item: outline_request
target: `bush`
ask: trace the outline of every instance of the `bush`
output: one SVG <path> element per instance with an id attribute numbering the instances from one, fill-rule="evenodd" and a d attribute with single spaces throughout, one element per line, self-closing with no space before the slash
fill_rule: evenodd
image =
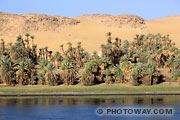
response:
<path id="1" fill-rule="evenodd" d="M 179 79 L 177 78 L 180 77 L 180 70 L 178 69 L 174 69 L 172 73 L 173 79 L 175 80 Z"/>
<path id="2" fill-rule="evenodd" d="M 81 83 L 82 81 L 83 85 L 88 86 L 95 84 L 95 76 L 94 75 L 89 73 L 89 74 L 84 71 L 82 74 Z"/>

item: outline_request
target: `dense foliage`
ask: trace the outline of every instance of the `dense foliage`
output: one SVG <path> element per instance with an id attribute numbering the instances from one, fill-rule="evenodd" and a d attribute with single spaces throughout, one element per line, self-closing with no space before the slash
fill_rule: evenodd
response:
<path id="1" fill-rule="evenodd" d="M 75 48 L 69 42 L 67 50 L 64 50 L 64 46 L 60 44 L 60 50 L 54 53 L 48 49 L 48 47 L 37 49 L 37 45 L 34 44 L 35 37 L 27 33 L 23 36 L 19 35 L 15 43 L 8 43 L 7 46 L 2 38 L 0 45 L 0 84 L 17 85 L 35 85 L 39 84 L 44 85 L 61 85 L 59 84 L 74 85 L 80 83 L 87 85 L 91 85 L 103 83 L 111 84 L 116 83 L 130 83 L 134 85 L 150 85 L 157 84 L 163 81 L 163 75 L 158 69 L 164 68 L 169 69 L 169 71 L 172 75 L 174 80 L 180 80 L 180 50 L 176 48 L 174 43 L 170 40 L 169 35 L 163 36 L 160 34 L 155 35 L 151 34 L 145 35 L 136 35 L 132 43 L 127 40 L 123 41 L 118 38 L 113 39 L 111 32 L 107 33 L 107 43 L 101 45 L 101 52 L 96 52 L 96 51 L 91 54 L 87 53 L 82 47 L 80 41 Z"/>

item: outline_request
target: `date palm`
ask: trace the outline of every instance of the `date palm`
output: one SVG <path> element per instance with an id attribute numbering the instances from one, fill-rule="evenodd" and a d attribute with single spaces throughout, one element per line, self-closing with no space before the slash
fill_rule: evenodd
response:
<path id="1" fill-rule="evenodd" d="M 32 48 L 34 44 L 34 41 L 35 37 L 33 36 L 31 36 L 32 44 Z"/>
<path id="2" fill-rule="evenodd" d="M 27 81 L 28 76 L 27 69 L 27 65 L 24 61 L 20 61 L 14 68 L 16 71 L 16 79 L 18 79 L 18 83 L 21 85 L 25 84 Z"/>
<path id="3" fill-rule="evenodd" d="M 115 65 L 113 69 L 115 80 L 116 82 L 123 83 L 124 81 L 124 75 L 120 67 L 120 65 L 116 65 L 116 67 Z"/>
<path id="4" fill-rule="evenodd" d="M 39 62 L 38 63 L 36 67 L 38 69 L 37 73 L 38 71 L 38 75 L 39 81 L 37 81 L 41 84 L 46 84 L 47 82 L 45 78 L 46 70 L 47 70 L 46 67 L 48 63 L 45 59 L 43 59 Z"/>
<path id="5" fill-rule="evenodd" d="M 47 83 L 45 83 L 52 86 L 57 85 L 57 79 L 56 75 L 54 71 L 55 71 L 55 67 L 52 63 L 48 62 L 48 63 L 45 69 L 46 69 L 46 71 L 45 78 Z"/>
<path id="6" fill-rule="evenodd" d="M 82 77 L 81 82 L 85 85 L 92 85 L 98 82 L 96 78 L 96 77 L 99 73 L 99 66 L 97 61 L 96 60 L 93 60 L 89 61 L 89 62 L 85 64 L 85 68 L 83 74 L 82 72 Z"/>
<path id="7" fill-rule="evenodd" d="M 36 72 L 38 71 L 36 71 L 34 62 L 30 59 L 28 59 L 25 61 L 27 68 L 27 70 L 26 71 L 28 75 L 28 79 L 27 77 L 28 81 L 27 80 L 28 83 L 26 84 L 31 84 L 32 85 L 36 84 L 37 80 L 36 82 Z"/>
<path id="8" fill-rule="evenodd" d="M 108 45 L 109 44 L 113 43 L 111 42 L 112 38 L 111 36 L 113 34 L 110 32 L 108 32 L 107 35 L 108 36 L 107 41 Z"/>
<path id="9" fill-rule="evenodd" d="M 175 57 L 169 57 L 165 64 L 168 68 L 169 67 L 171 73 L 173 70 L 174 58 Z"/>
<path id="10" fill-rule="evenodd" d="M 153 76 L 157 74 L 157 71 L 155 67 L 155 63 L 153 62 L 149 62 L 147 65 L 147 66 L 146 70 L 144 70 L 147 74 L 149 77 L 149 85 L 153 85 Z"/>
<path id="11" fill-rule="evenodd" d="M 4 54 L 5 50 L 5 43 L 3 39 L 1 39 L 0 48 L 0 55 Z"/>
<path id="12" fill-rule="evenodd" d="M 110 78 L 111 70 L 108 68 L 104 70 L 103 73 L 105 76 L 105 83 L 109 84 L 110 82 L 111 84 L 111 76 Z"/>
<path id="13" fill-rule="evenodd" d="M 62 54 L 65 55 L 64 46 L 62 43 L 60 46 L 60 51 L 62 51 Z"/>
<path id="14" fill-rule="evenodd" d="M 72 82 L 73 79 L 75 79 L 77 72 L 76 71 L 77 67 L 76 69 L 76 65 L 75 61 L 68 58 L 66 59 L 63 61 L 62 60 L 61 68 L 64 72 L 65 76 L 65 84 L 67 85 L 71 84 L 70 85 L 74 84 Z"/>
<path id="15" fill-rule="evenodd" d="M 47 45 L 44 49 L 45 56 L 45 60 L 48 60 L 48 51 L 49 53 Z"/>
<path id="16" fill-rule="evenodd" d="M 8 84 L 12 82 L 14 80 L 15 80 L 12 76 L 14 73 L 13 69 L 14 65 L 10 58 L 8 56 L 2 55 L 0 57 L 0 69 L 1 75 L 0 73 L 1 77 L 2 81 L 1 80 L 2 84 Z"/>
<path id="17" fill-rule="evenodd" d="M 59 68 L 61 63 L 63 60 L 63 58 L 61 54 L 59 53 L 61 52 L 56 52 L 54 55 L 54 57 L 55 63 L 54 63 L 56 68 Z"/>
<path id="18" fill-rule="evenodd" d="M 15 60 L 16 53 L 16 49 L 14 45 L 11 43 L 8 44 L 8 49 L 7 50 L 9 54 L 11 59 L 14 60 Z"/>

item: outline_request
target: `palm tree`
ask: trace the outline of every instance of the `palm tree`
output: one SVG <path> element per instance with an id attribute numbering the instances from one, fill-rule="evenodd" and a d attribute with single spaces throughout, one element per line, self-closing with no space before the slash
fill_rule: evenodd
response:
<path id="1" fill-rule="evenodd" d="M 15 46 L 12 45 L 12 43 L 9 43 L 8 46 L 8 51 L 7 49 L 9 56 L 10 54 L 10 58 L 14 60 L 15 58 L 16 51 Z"/>
<path id="2" fill-rule="evenodd" d="M 34 44 L 34 41 L 35 37 L 33 36 L 31 36 L 32 42 L 32 48 Z"/>
<path id="3" fill-rule="evenodd" d="M 103 58 L 98 59 L 98 64 L 101 70 L 102 70 L 106 69 L 109 65 L 109 61 L 108 60 L 106 57 L 101 57 Z"/>
<path id="4" fill-rule="evenodd" d="M 110 36 L 107 40 L 107 43 L 109 44 L 113 43 L 111 42 L 111 38 Z"/>
<path id="5" fill-rule="evenodd" d="M 75 55 L 75 59 L 77 62 L 79 68 L 83 67 L 83 63 L 82 60 L 84 56 L 84 51 L 82 47 L 81 46 L 81 42 L 78 42 L 78 44 L 76 48 L 75 47 L 76 50 L 74 54 Z"/>
<path id="6" fill-rule="evenodd" d="M 92 85 L 96 83 L 97 82 L 98 82 L 96 78 L 96 77 L 99 73 L 99 68 L 98 64 L 96 60 L 93 60 L 89 61 L 89 62 L 85 64 L 85 69 L 83 73 L 82 72 L 82 77 L 81 82 L 85 85 Z"/>
<path id="7" fill-rule="evenodd" d="M 20 61 L 14 68 L 16 71 L 16 77 L 19 81 L 20 86 L 21 85 L 25 84 L 26 81 L 27 83 L 26 79 L 27 81 L 28 74 L 26 70 L 27 70 L 27 65 L 24 61 Z"/>
<path id="8" fill-rule="evenodd" d="M 28 38 L 26 39 L 29 39 L 30 34 L 28 33 L 27 33 L 24 35 Z"/>
<path id="9" fill-rule="evenodd" d="M 29 39 L 27 39 L 25 40 L 27 48 L 30 48 L 29 43 Z"/>
<path id="10" fill-rule="evenodd" d="M 105 57 L 106 53 L 106 49 L 104 44 L 102 44 L 101 47 L 102 57 Z"/>
<path id="11" fill-rule="evenodd" d="M 104 70 L 103 73 L 105 76 L 105 82 L 108 84 L 112 82 L 111 79 L 110 74 L 111 76 L 111 72 L 110 68 L 108 68 Z"/>
<path id="12" fill-rule="evenodd" d="M 61 44 L 60 47 L 63 55 L 65 53 L 64 50 L 63 46 L 65 45 Z"/>
<path id="13" fill-rule="evenodd" d="M 127 71 L 127 70 L 132 69 L 132 65 L 130 64 L 133 64 L 129 61 L 124 61 L 121 65 L 121 67 Z"/>
<path id="14" fill-rule="evenodd" d="M 113 69 L 114 73 L 116 82 L 117 81 L 121 83 L 123 83 L 124 79 L 124 75 L 120 67 L 120 65 L 116 65 L 115 67 L 114 65 L 114 71 Z"/>
<path id="15" fill-rule="evenodd" d="M 71 80 L 76 78 L 77 71 L 76 73 L 76 65 L 75 61 L 68 58 L 64 60 L 61 65 L 61 69 L 64 71 L 65 75 L 65 81 L 66 85 L 69 85 L 69 81 L 72 86 L 73 83 L 71 82 L 73 81 Z"/>
<path id="16" fill-rule="evenodd" d="M 5 43 L 3 39 L 1 39 L 0 48 L 0 55 L 4 54 L 5 50 Z"/>
<path id="17" fill-rule="evenodd" d="M 35 65 L 31 59 L 27 59 L 25 62 L 27 67 L 26 71 L 28 75 L 28 82 L 27 80 L 28 83 L 26 84 L 31 84 L 32 85 L 36 84 L 36 72 Z"/>
<path id="18" fill-rule="evenodd" d="M 48 60 L 48 49 L 47 45 L 44 49 L 45 56 L 45 60 Z"/>
<path id="19" fill-rule="evenodd" d="M 180 70 L 178 69 L 174 69 L 172 72 L 173 79 L 175 80 L 179 80 L 179 79 L 180 77 Z M 180 82 L 180 81 L 177 81 L 179 82 Z"/>
<path id="20" fill-rule="evenodd" d="M 137 49 L 139 46 L 139 34 L 136 34 L 136 37 L 134 39 L 136 46 Z"/>
<path id="21" fill-rule="evenodd" d="M 56 70 L 55 68 L 59 69 L 60 73 L 59 72 L 61 79 L 64 74 L 64 83 L 69 84 L 73 84 L 80 79 L 83 84 L 87 85 L 91 85 L 104 82 L 103 80 L 116 82 L 124 82 L 124 78 L 129 81 L 129 75 L 131 80 L 133 80 L 135 85 L 144 84 L 148 80 L 149 85 L 152 85 L 154 81 L 153 80 L 158 78 L 158 74 L 157 69 L 161 63 L 166 65 L 169 68 L 173 75 L 173 79 L 179 77 L 180 62 L 179 58 L 180 52 L 173 42 L 169 39 L 169 35 L 163 36 L 159 34 L 155 35 L 151 34 L 145 35 L 136 35 L 133 42 L 125 40 L 121 46 L 121 39 L 115 37 L 115 41 L 112 41 L 112 32 L 107 33 L 108 38 L 106 44 L 101 45 L 102 56 L 97 54 L 97 52 L 95 52 L 91 55 L 84 50 L 81 46 L 81 42 L 78 42 L 77 47 L 72 47 L 72 43 L 68 42 L 68 48 L 65 52 L 62 44 L 61 47 L 62 56 L 59 51 L 53 54 L 53 52 L 48 50 L 48 47 L 42 48 L 39 49 L 39 60 L 37 54 L 37 47 L 34 43 L 34 36 L 30 36 L 30 34 L 25 34 L 25 41 L 21 35 L 19 35 L 15 43 L 9 43 L 7 48 L 3 40 L 1 41 L 0 50 L 0 63 L 1 83 L 12 84 L 17 84 L 18 82 L 23 85 L 28 84 L 34 85 L 38 83 L 50 85 L 54 85 L 58 84 Z M 29 46 L 29 40 L 32 40 L 32 47 Z M 158 62 L 155 64 L 158 66 L 155 66 L 154 62 Z M 63 71 L 64 73 L 60 72 Z"/>
<path id="22" fill-rule="evenodd" d="M 132 80 L 132 85 L 138 85 L 138 72 L 140 72 L 136 69 L 135 69 L 131 72 L 130 76 L 130 80 Z"/>
<path id="23" fill-rule="evenodd" d="M 99 57 L 96 50 L 95 52 L 94 50 L 92 57 L 95 61 L 98 57 Z"/>
<path id="24" fill-rule="evenodd" d="M 38 58 L 41 60 L 43 59 L 43 53 L 41 48 L 40 47 L 39 52 Z"/>
<path id="25" fill-rule="evenodd" d="M 109 44 L 113 43 L 111 41 L 112 38 L 111 37 L 112 33 L 110 32 L 108 32 L 107 35 L 108 36 L 107 43 Z"/>
<path id="26" fill-rule="evenodd" d="M 2 81 L 2 84 L 7 84 L 11 83 L 14 79 L 12 76 L 13 73 L 14 75 L 13 70 L 14 64 L 13 63 L 9 57 L 4 55 L 1 55 L 0 58 L 0 69 Z"/>
<path id="27" fill-rule="evenodd" d="M 177 57 L 174 61 L 174 68 L 176 69 L 180 68 L 180 57 Z"/>
<path id="28" fill-rule="evenodd" d="M 46 71 L 47 71 L 46 67 L 48 63 L 45 59 L 43 59 L 39 62 L 38 63 L 36 67 L 38 69 L 38 73 L 39 83 L 44 84 L 48 83 L 47 82 L 45 78 Z"/>
<path id="29" fill-rule="evenodd" d="M 54 85 L 52 86 L 57 85 L 57 79 L 55 71 L 56 70 L 54 65 L 50 62 L 47 61 L 43 59 L 39 62 L 38 61 L 38 65 L 36 67 L 38 70 L 38 75 L 39 83 L 41 84 L 52 85 Z"/>
<path id="30" fill-rule="evenodd" d="M 83 73 L 82 71 L 82 76 L 81 81 L 83 84 L 83 85 L 87 86 L 95 84 L 95 75 L 89 72 L 85 71 Z"/>
<path id="31" fill-rule="evenodd" d="M 127 40 L 126 39 L 123 43 L 123 47 L 124 49 L 128 49 L 129 47 L 129 41 Z"/>
<path id="32" fill-rule="evenodd" d="M 54 71 L 55 71 L 55 66 L 51 63 L 49 61 L 46 67 L 46 72 L 45 76 L 46 82 L 49 82 L 45 84 L 53 85 L 51 86 L 57 85 L 57 79 L 56 75 Z"/>
<path id="33" fill-rule="evenodd" d="M 37 45 L 33 45 L 32 48 L 32 58 L 31 58 L 35 64 L 36 63 L 37 63 L 38 58 L 36 57 L 38 57 L 37 52 Z"/>
<path id="34" fill-rule="evenodd" d="M 55 65 L 58 69 L 60 65 L 63 60 L 63 58 L 61 54 L 59 53 L 61 52 L 56 52 L 54 56 L 56 62 Z"/>
<path id="35" fill-rule="evenodd" d="M 143 79 L 145 76 L 144 72 L 142 72 L 146 69 L 144 64 L 142 63 L 137 63 L 135 68 L 133 70 L 130 75 L 130 79 L 132 80 L 133 84 L 134 85 L 138 85 L 144 83 Z"/>
<path id="36" fill-rule="evenodd" d="M 152 77 L 157 74 L 155 73 L 157 72 L 155 68 L 155 63 L 153 62 L 149 62 L 147 65 L 147 67 L 145 71 L 149 77 L 149 85 L 153 85 L 153 78 Z"/>
<path id="37" fill-rule="evenodd" d="M 111 37 L 112 33 L 110 32 L 108 32 L 107 35 L 109 37 Z"/>
<path id="38" fill-rule="evenodd" d="M 165 64 L 166 64 L 167 67 L 169 67 L 171 73 L 173 70 L 174 58 L 175 57 L 169 57 Z"/>

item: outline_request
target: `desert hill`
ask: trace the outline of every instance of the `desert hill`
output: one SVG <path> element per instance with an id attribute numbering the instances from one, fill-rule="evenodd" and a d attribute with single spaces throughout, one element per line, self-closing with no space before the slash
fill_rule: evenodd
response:
<path id="1" fill-rule="evenodd" d="M 82 20 L 78 18 L 82 18 L 91 19 L 98 21 L 98 22 L 103 24 L 108 27 L 123 28 L 121 27 L 137 28 L 142 28 L 142 29 L 146 27 L 145 22 L 146 21 L 142 18 L 138 16 L 134 15 L 122 15 L 114 16 L 106 14 L 102 15 L 98 14 L 95 14 L 91 15 L 86 15 L 75 17 L 73 18 L 77 19 Z"/>
<path id="2" fill-rule="evenodd" d="M 35 36 L 35 42 L 39 47 L 43 47 L 48 46 L 52 50 L 59 50 L 59 44 L 65 44 L 68 42 L 72 42 L 75 46 L 77 42 L 81 41 L 83 46 L 89 51 L 92 52 L 95 50 L 99 51 L 101 44 L 105 43 L 106 39 L 106 32 L 113 32 L 112 36 L 121 38 L 123 40 L 127 39 L 131 41 L 133 37 L 137 34 L 145 34 L 152 33 L 157 34 L 155 33 L 169 34 L 171 39 L 180 47 L 180 34 L 177 33 L 180 31 L 180 16 L 174 16 L 163 18 L 152 20 L 145 20 L 139 16 L 133 15 L 117 15 L 119 16 L 105 15 L 94 14 L 92 15 L 85 15 L 69 18 L 57 16 L 46 15 L 34 14 L 27 14 L 21 15 L 4 13 L 0 12 L 0 39 L 3 38 L 6 42 L 11 42 L 15 41 L 17 36 L 20 34 L 29 33 Z"/>
<path id="3" fill-rule="evenodd" d="M 0 26 L 1 34 L 11 34 L 9 33 L 17 34 L 36 31 L 58 31 L 62 26 L 75 25 L 76 25 L 80 22 L 78 21 L 70 18 L 55 16 L 44 15 L 38 14 L 30 14 L 18 15 L 14 14 L 0 13 L 0 22 L 1 28 Z"/>

